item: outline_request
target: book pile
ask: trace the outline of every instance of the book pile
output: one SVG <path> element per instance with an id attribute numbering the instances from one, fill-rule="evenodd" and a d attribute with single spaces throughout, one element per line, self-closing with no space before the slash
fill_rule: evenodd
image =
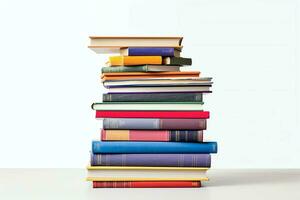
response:
<path id="1" fill-rule="evenodd" d="M 100 54 L 118 54 L 108 56 L 107 66 L 102 68 L 101 80 L 104 86 L 108 91 L 103 96 L 103 102 L 94 103 L 92 107 L 96 112 L 96 118 L 103 119 L 103 128 L 101 132 L 101 140 L 92 141 L 91 163 L 88 167 L 88 181 L 93 181 L 93 188 L 114 187 L 200 187 L 202 181 L 207 181 L 206 171 L 211 167 L 211 153 L 217 153 L 217 142 L 203 142 L 203 132 L 206 128 L 206 123 L 209 116 L 209 111 L 203 111 L 203 93 L 211 93 L 212 78 L 200 77 L 200 71 L 180 71 L 182 67 L 192 65 L 192 59 L 181 57 L 182 37 L 90 37 L 91 41 L 89 48 Z"/>

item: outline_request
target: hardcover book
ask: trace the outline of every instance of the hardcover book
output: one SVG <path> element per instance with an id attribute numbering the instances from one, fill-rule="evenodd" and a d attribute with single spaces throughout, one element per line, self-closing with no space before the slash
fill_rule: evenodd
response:
<path id="1" fill-rule="evenodd" d="M 141 102 L 143 101 L 160 102 L 203 102 L 203 94 L 201 93 L 140 93 L 132 94 L 120 93 L 116 93 L 114 94 L 103 94 L 103 101 L 106 102 Z"/>
<path id="2" fill-rule="evenodd" d="M 165 154 L 172 153 L 201 153 L 206 154 L 213 153 L 217 153 L 217 143 L 215 142 L 192 143 L 178 142 L 122 142 L 113 141 L 108 142 L 98 141 L 92 141 L 92 152 L 95 154 L 108 154 L 113 153 L 111 154 L 118 153 L 116 154 L 125 153 L 141 153 L 139 154 L 148 153 L 155 153 L 160 154 L 167 153 Z"/>
<path id="3" fill-rule="evenodd" d="M 190 110 L 194 111 L 198 110 L 199 111 L 203 110 L 202 106 L 203 102 L 150 102 L 104 102 L 102 103 L 93 103 L 91 107 L 95 110 L 100 111 L 128 111 L 126 110 L 135 111 L 145 111 L 147 110 L 152 111 L 156 111 L 160 110 L 165 111 L 179 111 L 184 110 L 182 111 Z"/>
<path id="4" fill-rule="evenodd" d="M 162 141 L 169 142 L 167 141 L 178 142 L 203 142 L 203 131 L 201 130 L 102 130 L 101 133 L 101 140 L 104 141 Z"/>
<path id="5" fill-rule="evenodd" d="M 121 55 L 128 56 L 155 56 L 172 57 L 179 57 L 180 55 L 180 50 L 174 48 L 168 47 L 127 47 L 129 48 L 124 48 L 120 50 Z"/>
<path id="6" fill-rule="evenodd" d="M 120 53 L 120 49 L 128 47 L 170 47 L 178 49 L 182 48 L 181 44 L 183 37 L 153 37 L 137 36 L 139 37 L 133 36 L 90 36 L 90 43 L 89 48 L 96 52 L 97 53 L 103 53 L 101 54 L 110 53 Z"/>
<path id="7" fill-rule="evenodd" d="M 196 181 L 207 180 L 206 172 L 208 168 L 186 167 L 149 167 L 127 166 L 88 166 L 88 176 L 87 180 L 92 181 L 138 181 L 136 180 L 143 181 L 166 181 L 175 180 Z"/>
<path id="8" fill-rule="evenodd" d="M 201 181 L 93 181 L 93 188 L 186 188 L 201 187 Z"/>
<path id="9" fill-rule="evenodd" d="M 91 153 L 91 165 L 94 166 L 141 166 L 164 167 L 199 167 L 210 168 L 211 164 L 211 158 L 210 154 L 185 154 L 181 153 L 177 154 L 123 154 L 125 153 L 119 154 L 95 154 Z"/>
<path id="10" fill-rule="evenodd" d="M 125 66 L 136 65 L 153 64 L 162 64 L 162 57 L 160 56 L 111 56 L 110 58 L 109 56 L 109 60 L 107 63 L 108 66 Z"/>
<path id="11" fill-rule="evenodd" d="M 179 72 L 131 72 L 123 73 L 125 72 L 115 73 L 103 73 L 101 76 L 102 81 L 113 80 L 121 80 L 140 79 L 160 78 L 173 78 L 177 79 L 184 78 L 192 78 L 199 77 L 200 73 L 201 72 L 196 71 L 192 72 L 193 71 L 185 72 L 181 71 Z"/>
<path id="12" fill-rule="evenodd" d="M 192 65 L 192 59 L 190 58 L 174 57 L 167 57 L 163 59 L 163 64 L 170 65 Z"/>
<path id="13" fill-rule="evenodd" d="M 213 78 L 203 77 L 201 78 L 196 78 L 176 79 L 151 79 L 131 80 L 124 80 L 104 81 L 104 85 L 106 88 L 127 87 L 170 87 L 174 86 L 174 87 L 195 86 L 210 86 L 214 83 L 210 81 Z"/>
<path id="14" fill-rule="evenodd" d="M 133 111 L 127 110 L 129 111 L 122 111 L 116 110 L 118 111 L 112 110 L 96 110 L 96 118 L 191 118 L 204 119 L 208 119 L 209 117 L 209 112 L 207 111 L 161 111 L 141 110 Z"/>
<path id="15" fill-rule="evenodd" d="M 210 91 L 211 86 L 178 86 L 180 87 L 174 86 L 159 87 L 153 86 L 149 86 L 147 87 L 119 87 L 115 88 L 113 87 L 108 89 L 109 93 L 159 93 L 166 92 L 164 93 L 175 92 L 196 92 L 209 93 Z"/>
<path id="16" fill-rule="evenodd" d="M 138 66 L 138 65 L 133 67 L 131 66 L 122 66 L 106 67 L 102 67 L 102 73 L 111 73 L 128 72 L 165 72 L 180 71 L 180 66 L 164 65 L 142 65 Z"/>
<path id="17" fill-rule="evenodd" d="M 180 118 L 176 119 L 176 118 L 171 119 L 157 118 L 104 118 L 103 121 L 103 128 L 105 129 L 128 130 L 126 129 L 148 130 L 205 130 L 206 128 L 206 119 L 196 119 L 198 118 L 192 119 L 190 118 L 186 119 Z"/>

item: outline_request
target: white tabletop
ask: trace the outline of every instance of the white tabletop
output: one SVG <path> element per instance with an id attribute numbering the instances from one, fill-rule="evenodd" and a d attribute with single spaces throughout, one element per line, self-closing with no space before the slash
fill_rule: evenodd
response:
<path id="1" fill-rule="evenodd" d="M 158 188 L 149 189 L 127 188 L 109 188 L 93 189 L 90 183 L 85 181 L 86 171 L 83 169 L 0 169 L 0 199 L 6 200 L 11 199 L 31 200 L 38 199 L 48 199 L 97 200 L 101 199 L 118 200 L 148 200 L 161 200 L 165 199 L 180 200 L 195 199 L 199 200 L 220 199 L 239 199 L 247 200 L 270 199 L 274 200 L 279 199 L 300 200 L 300 170 L 283 169 L 279 170 L 256 170 L 252 169 L 244 170 L 221 170 L 211 169 L 208 174 L 210 178 L 209 182 L 204 183 L 204 187 L 200 188 L 172 188 L 168 189 Z"/>

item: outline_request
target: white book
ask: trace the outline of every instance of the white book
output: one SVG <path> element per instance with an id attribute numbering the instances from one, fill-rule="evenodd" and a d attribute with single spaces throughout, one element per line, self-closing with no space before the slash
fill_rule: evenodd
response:
<path id="1" fill-rule="evenodd" d="M 113 103 L 109 102 L 111 103 L 96 103 L 92 104 L 92 109 L 97 110 L 156 110 L 163 111 L 161 110 L 168 111 L 177 111 L 181 110 L 186 111 L 198 111 L 203 110 L 203 107 L 201 102 L 190 102 L 180 103 L 172 102 L 168 103 L 150 102 L 131 102 Z"/>
<path id="2" fill-rule="evenodd" d="M 183 87 L 136 87 L 110 88 L 107 90 L 111 93 L 136 93 L 159 92 L 209 92 L 210 90 L 210 86 L 187 86 Z"/>

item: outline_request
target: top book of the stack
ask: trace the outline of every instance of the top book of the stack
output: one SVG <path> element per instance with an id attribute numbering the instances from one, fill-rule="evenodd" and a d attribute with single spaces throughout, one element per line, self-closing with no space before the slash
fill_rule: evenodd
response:
<path id="1" fill-rule="evenodd" d="M 139 37 L 133 36 L 126 37 L 124 36 L 90 36 L 90 44 L 88 47 L 97 53 L 101 54 L 110 53 L 120 53 L 121 49 L 129 47 L 171 47 L 176 49 L 180 51 L 182 47 L 181 45 L 183 37 L 155 37 L 137 36 Z"/>

